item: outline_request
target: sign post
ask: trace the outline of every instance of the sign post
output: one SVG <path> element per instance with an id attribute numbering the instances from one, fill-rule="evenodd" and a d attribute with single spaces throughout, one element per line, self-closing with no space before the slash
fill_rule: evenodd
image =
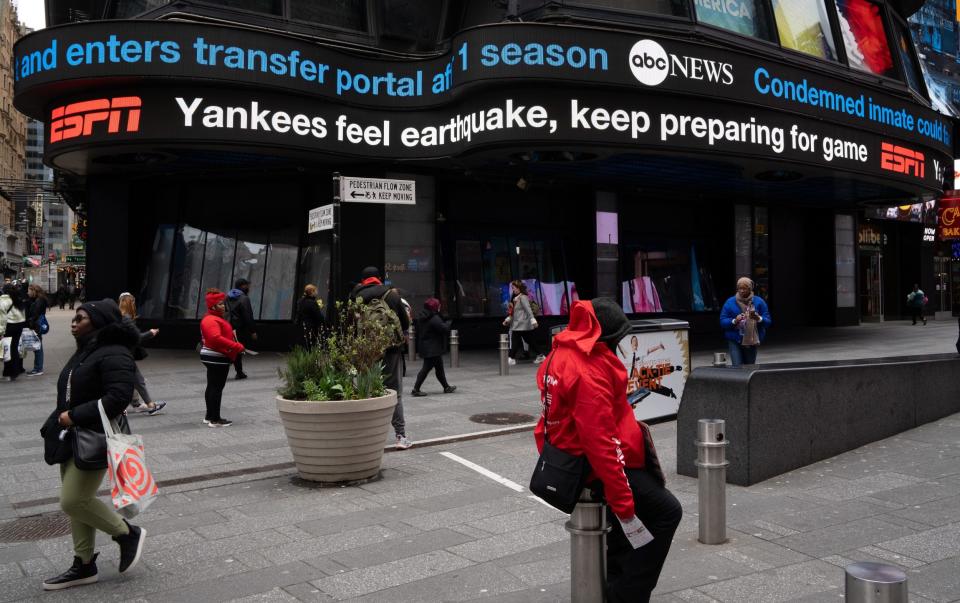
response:
<path id="1" fill-rule="evenodd" d="M 336 302 L 341 294 L 341 259 L 340 255 L 341 249 L 341 230 L 342 214 L 340 205 L 341 199 L 341 176 L 339 172 L 334 172 L 332 182 L 333 201 L 332 208 L 333 228 L 331 250 L 331 283 L 327 313 L 329 324 L 336 324 L 337 319 Z"/>

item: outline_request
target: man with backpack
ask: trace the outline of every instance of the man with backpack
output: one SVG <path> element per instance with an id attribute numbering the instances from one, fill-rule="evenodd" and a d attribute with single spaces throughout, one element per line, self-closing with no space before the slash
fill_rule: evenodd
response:
<path id="1" fill-rule="evenodd" d="M 395 344 L 386 350 L 383 358 L 384 368 L 384 383 L 386 387 L 396 391 L 397 401 L 392 420 L 396 436 L 396 449 L 406 449 L 411 447 L 412 443 L 406 436 L 402 400 L 402 355 L 404 344 L 404 334 L 409 329 L 409 317 L 402 304 L 401 297 L 397 291 L 384 285 L 381 279 L 379 269 L 371 266 L 363 269 L 360 283 L 350 292 L 350 299 L 360 298 L 365 305 L 372 306 L 373 316 L 379 316 L 386 327 L 394 333 Z"/>
<path id="2" fill-rule="evenodd" d="M 257 336 L 252 307 L 249 297 L 250 283 L 246 278 L 238 278 L 234 285 L 234 289 L 230 290 L 227 296 L 227 304 L 229 321 L 236 334 L 238 341 L 243 344 L 246 349 L 251 343 L 257 341 Z M 239 380 L 247 378 L 247 374 L 243 372 L 242 359 L 243 355 L 239 354 L 233 364 L 236 371 L 235 379 Z"/>

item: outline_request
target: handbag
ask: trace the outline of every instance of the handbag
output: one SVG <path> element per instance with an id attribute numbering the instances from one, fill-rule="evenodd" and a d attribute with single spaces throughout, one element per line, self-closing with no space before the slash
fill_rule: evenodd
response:
<path id="1" fill-rule="evenodd" d="M 44 313 L 38 318 L 38 324 L 40 332 L 40 335 L 46 335 L 49 331 L 49 324 Z"/>
<path id="2" fill-rule="evenodd" d="M 98 401 L 98 408 L 104 431 L 107 448 L 108 468 L 108 476 L 111 487 L 111 499 L 116 510 L 127 519 L 132 518 L 148 507 L 159 496 L 159 490 L 155 480 L 146 465 L 142 436 L 119 433 L 112 422 L 108 419 L 102 405 L 102 401 Z"/>
<path id="3" fill-rule="evenodd" d="M 541 453 L 532 475 L 529 488 L 531 492 L 555 508 L 568 514 L 572 512 L 577 503 L 591 469 L 586 456 L 569 454 L 550 444 L 547 431 L 549 407 L 548 400 L 549 370 L 554 354 L 552 352 L 544 374 L 544 441 Z"/>
<path id="4" fill-rule="evenodd" d="M 642 432 L 644 442 L 645 464 L 645 468 L 659 484 L 662 488 L 666 486 L 666 480 L 655 446 L 649 426 L 644 421 L 637 421 L 640 427 Z"/>
<path id="5" fill-rule="evenodd" d="M 74 463 L 79 470 L 100 470 L 108 468 L 107 455 L 107 443 L 105 433 L 80 426 L 74 426 L 69 429 L 68 435 L 70 442 Z M 121 414 L 116 420 L 118 430 L 129 435 L 130 429 L 125 414 Z M 66 405 L 69 409 L 71 397 L 72 369 L 67 378 Z M 102 404 L 98 400 L 98 405 Z"/>

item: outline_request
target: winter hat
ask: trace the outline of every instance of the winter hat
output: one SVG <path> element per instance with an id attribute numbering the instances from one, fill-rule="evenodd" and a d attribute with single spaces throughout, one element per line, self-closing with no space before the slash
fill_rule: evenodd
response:
<path id="1" fill-rule="evenodd" d="M 432 297 L 427 299 L 424 303 L 424 308 L 430 311 L 435 312 L 439 312 L 441 304 L 440 300 L 436 298 Z"/>
<path id="2" fill-rule="evenodd" d="M 226 296 L 223 292 L 217 291 L 212 292 L 208 292 L 206 295 L 206 305 L 209 310 L 213 309 L 217 304 L 225 300 Z"/>
<path id="3" fill-rule="evenodd" d="M 631 325 L 620 306 L 612 298 L 600 297 L 592 300 L 593 309 L 601 328 L 601 335 L 597 341 L 605 343 L 616 343 L 631 330 Z"/>
<path id="4" fill-rule="evenodd" d="M 380 279 L 380 274 L 379 269 L 373 266 L 368 266 L 363 269 L 361 273 L 361 281 L 370 278 L 375 278 Z"/>
<path id="5" fill-rule="evenodd" d="M 82 304 L 79 309 L 85 311 L 88 315 L 95 329 L 100 329 L 110 324 L 121 322 L 122 318 L 119 307 L 115 301 L 109 298 L 106 298 L 101 300 L 88 302 Z"/>

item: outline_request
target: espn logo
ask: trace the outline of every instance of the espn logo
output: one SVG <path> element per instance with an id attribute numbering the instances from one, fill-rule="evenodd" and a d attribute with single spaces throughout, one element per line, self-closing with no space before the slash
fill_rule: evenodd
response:
<path id="1" fill-rule="evenodd" d="M 95 124 L 105 121 L 108 134 L 119 133 L 124 115 L 126 115 L 124 132 L 137 132 L 139 128 L 141 101 L 140 97 L 129 96 L 125 97 L 104 98 L 74 103 L 53 109 L 51 113 L 50 132 L 50 143 L 91 135 Z"/>
<path id="2" fill-rule="evenodd" d="M 901 174 L 912 175 L 918 178 L 924 178 L 925 172 L 925 158 L 923 153 L 882 141 L 881 148 L 881 168 L 890 171 Z"/>

